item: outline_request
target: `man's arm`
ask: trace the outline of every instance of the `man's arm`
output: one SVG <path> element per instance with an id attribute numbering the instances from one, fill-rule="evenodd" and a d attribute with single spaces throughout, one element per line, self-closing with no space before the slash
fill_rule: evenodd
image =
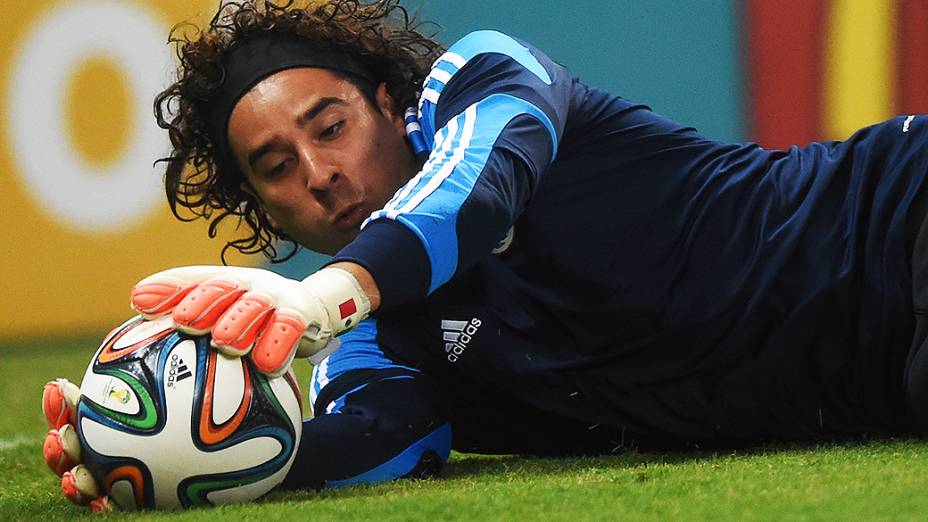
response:
<path id="1" fill-rule="evenodd" d="M 382 482 L 406 477 L 421 478 L 435 475 L 447 460 L 451 445 L 451 429 L 443 396 L 425 376 L 408 370 L 381 369 L 377 370 L 357 370 L 346 373 L 323 387 L 314 405 L 317 416 L 304 421 L 302 438 L 295 461 L 282 486 L 288 489 L 318 489 L 356 484 Z"/>
<path id="2" fill-rule="evenodd" d="M 361 483 L 380 482 L 408 476 L 419 477 L 435 474 L 447 459 L 451 445 L 450 410 L 445 393 L 433 380 L 416 369 L 399 364 L 385 355 L 378 342 L 377 321 L 369 319 L 341 338 L 341 348 L 314 366 L 309 395 L 315 418 L 304 421 L 303 435 L 297 456 L 283 487 L 292 488 L 322 488 Z"/>
<path id="3" fill-rule="evenodd" d="M 431 154 L 420 172 L 394 195 L 392 200 L 365 222 L 359 235 L 332 259 L 334 263 L 350 262 L 362 266 L 376 283 L 382 309 L 423 298 L 489 253 L 521 214 L 554 157 L 566 123 L 574 82 L 570 73 L 533 48 L 500 33 L 485 31 L 471 34 L 452 46 L 434 65 L 420 101 L 419 118 Z"/>

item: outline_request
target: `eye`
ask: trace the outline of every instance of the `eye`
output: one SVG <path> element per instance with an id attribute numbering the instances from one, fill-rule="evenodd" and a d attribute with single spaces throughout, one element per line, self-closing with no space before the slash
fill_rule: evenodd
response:
<path id="1" fill-rule="evenodd" d="M 264 173 L 264 178 L 273 178 L 283 173 L 287 166 L 288 161 L 284 161 L 279 163 Z"/>
<path id="2" fill-rule="evenodd" d="M 320 135 L 320 138 L 325 139 L 331 139 L 337 136 L 340 131 L 344 125 L 345 121 L 341 120 L 334 124 L 324 129 Z"/>

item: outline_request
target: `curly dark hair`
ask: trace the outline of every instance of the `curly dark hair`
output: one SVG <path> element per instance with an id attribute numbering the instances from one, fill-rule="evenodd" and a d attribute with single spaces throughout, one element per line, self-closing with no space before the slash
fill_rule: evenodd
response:
<path id="1" fill-rule="evenodd" d="M 308 8 L 293 1 L 247 0 L 222 2 L 215 16 L 207 26 L 201 28 L 190 22 L 179 24 L 171 30 L 169 42 L 175 46 L 179 62 L 176 81 L 155 98 L 154 110 L 158 125 L 168 131 L 173 149 L 170 156 L 157 160 L 166 164 L 164 181 L 167 198 L 172 211 L 179 220 L 192 221 L 201 218 L 211 220 L 208 230 L 210 237 L 216 237 L 219 225 L 228 217 L 238 218 L 237 226 L 245 225 L 247 236 L 227 242 L 222 251 L 223 263 L 230 247 L 246 254 L 262 253 L 274 262 L 281 262 L 293 256 L 300 247 L 271 223 L 258 200 L 240 188 L 244 178 L 239 169 L 221 154 L 210 136 L 208 112 L 210 104 L 221 90 L 224 73 L 222 64 L 225 53 L 237 42 L 252 35 L 269 32 L 330 44 L 359 60 L 377 83 L 385 82 L 387 91 L 401 108 L 416 105 L 419 89 L 432 64 L 444 50 L 442 45 L 420 31 L 430 23 L 421 23 L 395 0 L 329 0 Z M 277 241 L 289 242 L 293 247 L 287 255 L 278 256 Z M 359 78 L 346 78 L 361 87 L 369 99 L 372 95 Z M 191 215 L 181 215 L 184 208 Z"/>

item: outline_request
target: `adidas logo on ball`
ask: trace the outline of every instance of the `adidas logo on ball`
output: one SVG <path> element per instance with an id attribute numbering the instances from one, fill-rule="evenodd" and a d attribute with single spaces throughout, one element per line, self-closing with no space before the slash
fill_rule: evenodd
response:
<path id="1" fill-rule="evenodd" d="M 173 387 L 175 383 L 178 383 L 187 378 L 193 376 L 184 362 L 177 354 L 172 354 L 170 361 L 170 368 L 168 374 L 168 378 L 167 387 Z"/>

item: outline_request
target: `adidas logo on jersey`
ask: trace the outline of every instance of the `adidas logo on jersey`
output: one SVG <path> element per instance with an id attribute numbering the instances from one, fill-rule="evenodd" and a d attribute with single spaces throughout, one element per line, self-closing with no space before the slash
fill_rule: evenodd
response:
<path id="1" fill-rule="evenodd" d="M 170 361 L 170 368 L 168 374 L 168 381 L 166 386 L 169 388 L 174 386 L 174 384 L 192 376 L 192 374 L 182 359 L 176 354 L 172 354 Z"/>
<path id="2" fill-rule="evenodd" d="M 482 323 L 479 319 L 473 318 L 470 322 L 453 320 L 441 320 L 441 326 L 445 348 L 449 362 L 454 363 L 462 356 L 467 346 L 472 340 Z"/>

